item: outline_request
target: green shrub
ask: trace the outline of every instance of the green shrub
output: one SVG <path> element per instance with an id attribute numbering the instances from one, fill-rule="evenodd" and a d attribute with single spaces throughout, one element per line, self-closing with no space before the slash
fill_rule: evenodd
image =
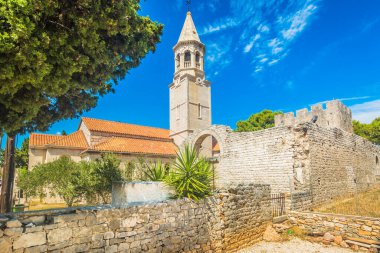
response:
<path id="1" fill-rule="evenodd" d="M 145 178 L 149 181 L 164 181 L 164 180 L 168 174 L 169 168 L 164 164 L 160 161 L 156 161 L 158 162 L 150 163 L 146 163 L 145 168 L 143 172 L 145 176 Z"/>
<path id="2" fill-rule="evenodd" d="M 210 163 L 206 159 L 199 156 L 198 152 L 194 148 L 187 145 L 184 149 L 177 153 L 177 158 L 168 175 L 165 179 L 166 183 L 174 188 L 176 193 L 176 197 L 179 198 L 186 197 L 197 201 L 200 199 L 212 194 L 211 186 L 213 175 L 212 167 Z"/>

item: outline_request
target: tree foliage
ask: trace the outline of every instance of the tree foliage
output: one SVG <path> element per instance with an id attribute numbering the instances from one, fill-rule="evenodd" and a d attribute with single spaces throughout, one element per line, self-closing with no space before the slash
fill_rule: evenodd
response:
<path id="1" fill-rule="evenodd" d="M 375 119 L 369 124 L 362 123 L 356 120 L 353 121 L 353 127 L 354 133 L 378 145 L 380 145 L 380 117 Z"/>
<path id="2" fill-rule="evenodd" d="M 19 187 L 32 196 L 36 196 L 41 198 L 45 197 L 47 193 L 57 195 L 62 198 L 67 205 L 70 206 L 79 201 L 85 199 L 90 203 L 109 203 L 112 189 L 112 182 L 122 180 L 121 173 L 119 169 L 120 161 L 113 155 L 109 154 L 105 154 L 98 160 L 90 162 L 81 162 L 77 163 L 66 157 L 62 157 L 52 162 L 36 166 L 33 170 L 29 171 L 24 169 L 19 172 Z"/>
<path id="3" fill-rule="evenodd" d="M 93 167 L 94 168 L 92 172 L 94 184 L 92 185 L 94 193 L 102 199 L 103 203 L 109 203 L 111 195 L 112 189 L 112 182 L 119 181 L 123 180 L 122 174 L 119 168 L 121 163 L 119 159 L 113 154 L 108 153 L 102 155 L 101 158 L 96 160 Z"/>
<path id="4" fill-rule="evenodd" d="M 282 114 L 282 112 L 278 111 L 264 110 L 258 113 L 254 114 L 253 114 L 246 120 L 242 120 L 237 122 L 236 125 L 236 131 L 240 132 L 255 131 L 269 128 L 274 127 L 274 116 L 278 114 Z"/>
<path id="5" fill-rule="evenodd" d="M 178 153 L 176 160 L 174 164 L 170 170 L 168 175 L 165 179 L 165 182 L 170 186 L 174 187 L 176 193 L 176 197 L 179 198 L 186 197 L 197 201 L 202 198 L 211 195 L 212 190 L 211 185 L 213 177 L 213 171 L 211 165 L 205 158 L 199 157 L 198 153 L 194 147 L 185 146 L 185 148 Z"/>
<path id="6" fill-rule="evenodd" d="M 39 130 L 44 131 L 53 123 L 59 119 L 75 117 L 96 105 L 98 97 L 114 90 L 111 85 L 115 84 L 127 74 L 130 69 L 138 66 L 147 53 L 154 51 L 162 33 L 162 25 L 153 22 L 147 17 L 139 16 L 139 0 L 102 1 L 96 0 L 75 0 L 71 1 L 45 0 L 0 0 L 0 108 L 0 125 L 3 131 L 9 134 L 21 133 Z"/>

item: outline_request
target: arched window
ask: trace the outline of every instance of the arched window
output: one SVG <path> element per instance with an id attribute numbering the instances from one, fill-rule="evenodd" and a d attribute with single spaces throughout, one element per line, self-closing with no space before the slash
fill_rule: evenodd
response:
<path id="1" fill-rule="evenodd" d="M 196 52 L 196 67 L 199 68 L 200 68 L 200 56 L 199 52 Z"/>
<path id="2" fill-rule="evenodd" d="M 176 59 L 176 67 L 179 68 L 180 66 L 180 54 L 177 54 Z"/>
<path id="3" fill-rule="evenodd" d="M 184 67 L 186 68 L 191 66 L 191 55 L 190 51 L 186 51 L 185 54 L 185 65 Z"/>

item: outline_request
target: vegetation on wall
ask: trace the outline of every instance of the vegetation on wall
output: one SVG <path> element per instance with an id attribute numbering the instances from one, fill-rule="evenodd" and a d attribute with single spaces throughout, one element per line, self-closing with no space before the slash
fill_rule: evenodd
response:
<path id="1" fill-rule="evenodd" d="M 236 131 L 241 132 L 256 131 L 274 127 L 274 119 L 275 115 L 280 114 L 282 114 L 282 112 L 278 111 L 264 110 L 260 112 L 253 114 L 246 120 L 242 120 L 237 122 L 236 125 Z"/>
<path id="2" fill-rule="evenodd" d="M 356 120 L 353 121 L 353 127 L 354 133 L 378 145 L 380 145 L 380 117 L 375 119 L 369 124 L 362 123 Z"/>

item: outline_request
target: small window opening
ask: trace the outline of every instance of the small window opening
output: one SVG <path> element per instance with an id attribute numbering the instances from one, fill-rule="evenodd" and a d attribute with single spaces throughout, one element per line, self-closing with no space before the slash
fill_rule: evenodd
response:
<path id="1" fill-rule="evenodd" d="M 201 119 L 202 117 L 202 107 L 200 103 L 198 105 L 198 118 Z"/>
<path id="2" fill-rule="evenodd" d="M 198 51 L 196 54 L 196 67 L 199 68 L 200 68 L 200 55 Z"/>
<path id="3" fill-rule="evenodd" d="M 180 119 L 180 115 L 179 106 L 177 106 L 176 109 L 176 119 L 179 120 Z"/>
<path id="4" fill-rule="evenodd" d="M 179 68 L 180 66 L 180 54 L 177 54 L 176 59 L 176 67 Z"/>
<path id="5" fill-rule="evenodd" d="M 190 51 L 186 51 L 185 54 L 185 65 L 184 67 L 186 68 L 191 66 L 191 55 Z"/>
<path id="6" fill-rule="evenodd" d="M 376 158 L 376 165 L 379 165 L 379 159 L 377 155 Z"/>

